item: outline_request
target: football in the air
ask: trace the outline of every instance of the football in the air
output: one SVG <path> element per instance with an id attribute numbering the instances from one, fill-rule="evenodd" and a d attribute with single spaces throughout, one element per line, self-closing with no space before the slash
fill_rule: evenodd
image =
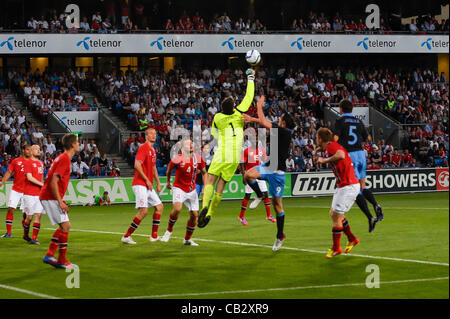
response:
<path id="1" fill-rule="evenodd" d="M 260 63 L 261 59 L 261 56 L 258 50 L 254 49 L 250 50 L 246 53 L 246 60 L 250 65 L 254 66 Z"/>

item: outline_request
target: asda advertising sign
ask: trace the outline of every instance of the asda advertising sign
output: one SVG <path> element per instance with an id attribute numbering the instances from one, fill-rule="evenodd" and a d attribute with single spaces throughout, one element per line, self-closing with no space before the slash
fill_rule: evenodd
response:
<path id="1" fill-rule="evenodd" d="M 98 179 L 92 179 L 70 180 L 70 182 L 64 200 L 73 205 L 84 205 L 89 202 L 94 195 L 103 194 L 104 191 L 108 191 L 111 201 L 116 204 L 123 203 L 134 203 L 135 197 L 132 188 L 132 178 L 112 178 Z M 233 177 L 231 181 L 226 186 L 223 198 L 228 199 L 242 199 L 245 194 L 245 188 L 242 182 L 242 176 L 238 175 Z M 160 177 L 162 190 L 159 194 L 163 202 L 172 202 L 172 191 L 166 188 L 166 177 Z M 9 182 L 0 189 L 0 208 L 5 208 L 8 197 L 13 184 Z M 286 197 L 291 195 L 291 189 L 290 178 L 286 178 L 286 184 L 284 193 Z"/>

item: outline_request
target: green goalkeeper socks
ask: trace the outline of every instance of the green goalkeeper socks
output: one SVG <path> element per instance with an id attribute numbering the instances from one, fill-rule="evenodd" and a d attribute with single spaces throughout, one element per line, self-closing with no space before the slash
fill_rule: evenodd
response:
<path id="1" fill-rule="evenodd" d="M 222 194 L 216 192 L 212 200 L 210 207 L 206 216 L 212 216 L 215 210 L 218 206 L 222 199 Z"/>
<path id="2" fill-rule="evenodd" d="M 204 190 L 203 198 L 202 203 L 202 209 L 208 207 L 209 205 L 209 203 L 213 194 L 214 187 L 212 186 L 214 185 L 205 185 Z"/>

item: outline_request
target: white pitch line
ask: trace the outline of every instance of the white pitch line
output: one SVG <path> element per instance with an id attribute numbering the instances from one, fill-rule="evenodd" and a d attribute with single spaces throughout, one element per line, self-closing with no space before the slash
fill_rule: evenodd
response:
<path id="1" fill-rule="evenodd" d="M 110 299 L 149 299 L 158 298 L 181 297 L 193 296 L 216 295 L 228 294 L 249 293 L 279 291 L 299 290 L 312 289 L 335 288 L 343 287 L 360 286 L 365 286 L 367 283 L 347 283 L 345 284 L 336 284 L 328 285 L 308 286 L 292 287 L 278 288 L 270 288 L 262 289 L 244 290 L 228 291 L 210 292 L 175 294 L 156 295 L 148 296 L 123 297 L 115 298 Z M 438 277 L 436 278 L 412 279 L 408 280 L 388 281 L 381 281 L 379 285 L 393 284 L 397 284 L 419 282 L 435 281 L 444 280 L 448 280 L 450 277 Z"/>
<path id="2" fill-rule="evenodd" d="M 11 286 L 0 284 L 0 288 L 1 288 L 18 292 L 30 295 L 47 299 L 60 299 L 60 298 L 48 295 L 35 292 L 32 291 L 19 288 L 18 288 Z"/>
<path id="3" fill-rule="evenodd" d="M 356 254 L 344 254 L 341 256 L 354 257 L 359 257 L 364 258 L 385 260 L 405 262 L 424 264 L 437 265 L 449 267 L 449 263 L 438 262 L 407 259 L 398 258 L 392 257 L 376 256 Z M 272 246 L 259 244 L 248 243 L 229 241 L 224 241 L 208 239 L 192 238 L 198 241 L 210 242 L 217 243 L 234 245 L 254 247 L 268 248 L 272 248 Z M 311 253 L 316 253 L 325 254 L 326 251 L 313 250 L 282 246 L 281 249 L 299 251 Z M 70 230 L 75 231 L 93 233 L 111 234 L 116 235 L 123 235 L 123 233 L 117 232 L 90 230 L 72 229 Z M 147 237 L 150 235 L 138 234 L 134 234 L 133 236 Z M 182 239 L 181 237 L 175 237 L 175 236 L 171 238 Z M 44 228 L 50 230 L 55 230 L 52 228 Z"/>
<path id="4" fill-rule="evenodd" d="M 448 206 L 447 208 L 427 207 L 388 207 L 382 206 L 383 210 L 440 210 L 447 211 L 449 210 Z M 283 207 L 294 207 L 299 209 L 306 208 L 328 209 L 331 207 L 329 206 L 315 206 L 307 205 L 309 206 L 301 205 L 290 205 L 286 203 L 283 203 Z M 354 209 L 358 209 L 355 206 Z"/>

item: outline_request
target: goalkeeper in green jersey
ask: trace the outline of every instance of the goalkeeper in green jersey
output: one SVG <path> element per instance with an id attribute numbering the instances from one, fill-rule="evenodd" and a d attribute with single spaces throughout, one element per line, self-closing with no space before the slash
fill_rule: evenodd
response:
<path id="1" fill-rule="evenodd" d="M 88 203 L 84 206 L 109 206 L 111 205 L 111 201 L 109 197 L 109 195 L 107 191 L 106 190 L 103 194 L 103 196 L 98 195 L 94 195 L 89 203 Z"/>
<path id="2" fill-rule="evenodd" d="M 211 132 L 212 136 L 218 139 L 218 146 L 208 171 L 207 181 L 204 190 L 201 213 L 199 214 L 198 227 L 202 228 L 206 226 L 215 210 L 221 201 L 224 188 L 227 182 L 229 182 L 238 168 L 241 157 L 243 140 L 244 122 L 243 113 L 247 112 L 253 101 L 255 89 L 254 81 L 255 77 L 255 71 L 251 69 L 246 70 L 247 78 L 247 84 L 246 95 L 240 104 L 236 108 L 234 99 L 230 97 L 225 98 L 221 104 L 221 112 L 214 116 Z M 215 182 L 217 182 L 214 195 L 213 195 Z"/>

